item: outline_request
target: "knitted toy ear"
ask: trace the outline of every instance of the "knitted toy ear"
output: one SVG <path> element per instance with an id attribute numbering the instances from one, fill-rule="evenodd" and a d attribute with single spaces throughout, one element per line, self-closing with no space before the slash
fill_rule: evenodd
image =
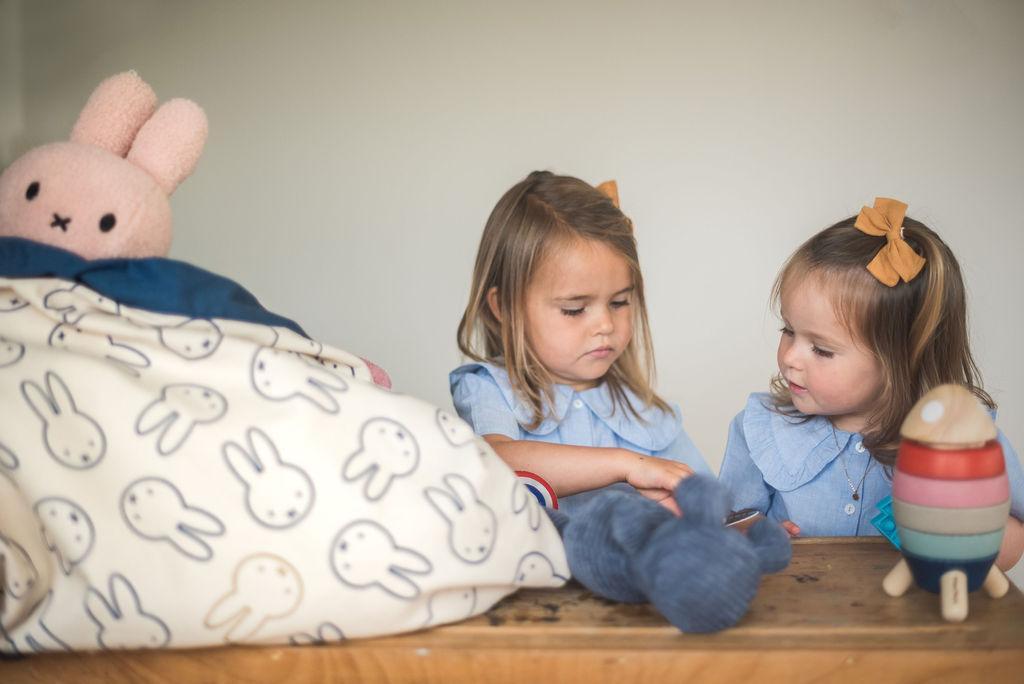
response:
<path id="1" fill-rule="evenodd" d="M 721 527 L 731 507 L 732 497 L 728 489 L 712 477 L 701 475 L 693 475 L 681 481 L 674 491 L 674 497 L 682 512 L 684 520 L 692 524 Z"/>
<path id="2" fill-rule="evenodd" d="M 127 159 L 150 173 L 169 196 L 193 170 L 204 147 L 208 131 L 207 119 L 202 109 L 193 101 L 182 99 L 174 99 L 165 103 L 142 127 L 128 153 Z"/>
<path id="3" fill-rule="evenodd" d="M 774 573 L 786 567 L 790 563 L 792 552 L 791 545 L 788 535 L 782 527 L 773 521 L 766 519 L 760 519 L 747 532 L 748 539 L 754 546 L 758 556 L 762 573 Z"/>
<path id="4" fill-rule="evenodd" d="M 651 533 L 661 524 L 674 519 L 674 515 L 666 508 L 644 497 L 633 494 L 625 495 L 619 491 L 621 497 L 616 506 L 616 514 L 610 517 L 611 538 L 630 555 L 638 553 L 646 544 Z"/>
<path id="5" fill-rule="evenodd" d="M 120 157 L 125 156 L 139 130 L 156 109 L 157 98 L 153 90 L 133 70 L 106 78 L 92 93 L 72 130 L 70 138 L 72 142 L 97 146 L 107 150 Z"/>

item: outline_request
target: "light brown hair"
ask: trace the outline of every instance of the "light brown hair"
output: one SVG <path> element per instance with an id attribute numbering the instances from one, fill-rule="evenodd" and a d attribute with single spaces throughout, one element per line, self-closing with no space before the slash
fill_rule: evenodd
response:
<path id="1" fill-rule="evenodd" d="M 653 391 L 654 361 L 641 274 L 632 223 L 606 195 L 581 180 L 537 170 L 506 192 L 494 207 L 486 223 L 477 254 L 468 304 L 458 327 L 457 340 L 461 352 L 474 360 L 503 365 L 515 390 L 532 408 L 534 429 L 544 419 L 545 407 L 553 401 L 553 380 L 530 347 L 525 332 L 525 295 L 531 280 L 545 258 L 573 240 L 599 241 L 626 259 L 631 275 L 633 291 L 634 337 L 603 378 L 617 404 L 623 404 L 638 418 L 637 410 L 628 399 L 624 388 L 628 388 L 646 405 L 653 405 L 670 414 L 671 408 Z M 490 309 L 486 298 L 490 290 L 496 287 L 500 320 Z"/>
<path id="2" fill-rule="evenodd" d="M 845 325 L 851 336 L 873 354 L 880 364 L 883 380 L 881 393 L 862 433 L 865 447 L 884 465 L 893 465 L 897 453 L 900 425 L 918 399 L 933 387 L 947 382 L 965 385 L 990 409 L 996 408 L 992 398 L 982 389 L 980 373 L 969 347 L 965 288 L 959 264 L 947 245 L 929 227 L 908 217 L 904 221 L 904 240 L 927 261 L 918 276 L 889 288 L 877 280 L 865 267 L 885 244 L 886 238 L 867 235 L 854 227 L 854 216 L 825 229 L 805 242 L 785 263 L 772 289 L 772 304 L 779 309 L 783 292 L 810 276 L 820 277 L 833 295 L 837 319 Z M 798 416 L 786 383 L 780 373 L 771 380 L 771 394 L 774 407 L 784 414 Z"/>

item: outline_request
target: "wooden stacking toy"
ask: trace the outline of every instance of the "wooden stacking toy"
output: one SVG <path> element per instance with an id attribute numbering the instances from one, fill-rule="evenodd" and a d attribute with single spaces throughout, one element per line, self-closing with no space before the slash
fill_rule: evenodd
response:
<path id="1" fill-rule="evenodd" d="M 968 593 L 983 586 L 991 597 L 999 598 L 1008 592 L 1009 582 L 994 564 L 999 551 L 1010 507 L 1010 493 L 1002 450 L 993 421 L 974 395 L 966 387 L 944 384 L 931 390 L 917 402 L 901 426 L 901 441 L 893 481 L 893 512 L 899 535 L 903 557 L 883 581 L 883 589 L 893 597 L 902 596 L 913 581 L 922 588 L 941 595 L 941 612 L 946 621 L 963 621 L 968 615 Z"/>

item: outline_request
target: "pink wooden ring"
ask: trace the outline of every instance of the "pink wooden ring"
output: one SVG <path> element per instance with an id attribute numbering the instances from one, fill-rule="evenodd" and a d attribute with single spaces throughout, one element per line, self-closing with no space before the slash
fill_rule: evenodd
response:
<path id="1" fill-rule="evenodd" d="M 922 506 L 932 506 L 942 508 L 977 508 L 997 505 L 1009 499 L 1009 484 L 1005 473 L 996 477 L 968 480 L 941 480 L 920 477 L 896 470 L 894 477 L 892 494 L 894 498 L 905 502 Z"/>
<path id="2" fill-rule="evenodd" d="M 942 479 L 979 479 L 993 477 L 1005 472 L 1005 466 L 1002 448 L 998 440 L 991 440 L 979 448 L 947 450 L 939 449 L 914 441 L 904 439 L 900 445 L 896 468 L 909 474 L 924 477 Z"/>

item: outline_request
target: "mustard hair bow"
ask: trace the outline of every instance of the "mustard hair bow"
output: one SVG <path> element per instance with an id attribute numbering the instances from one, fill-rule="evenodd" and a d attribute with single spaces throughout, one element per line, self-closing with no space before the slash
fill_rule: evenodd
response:
<path id="1" fill-rule="evenodd" d="M 599 191 L 610 199 L 615 207 L 619 209 L 619 198 L 617 184 L 615 180 L 609 180 L 599 184 L 596 188 Z"/>
<path id="2" fill-rule="evenodd" d="M 883 284 L 893 288 L 899 281 L 909 282 L 920 273 L 926 262 L 904 239 L 902 233 L 904 219 L 908 205 L 897 200 L 886 198 L 876 198 L 874 207 L 863 207 L 855 222 L 854 227 L 871 236 L 885 236 L 887 241 L 867 266 L 870 273 Z"/>

